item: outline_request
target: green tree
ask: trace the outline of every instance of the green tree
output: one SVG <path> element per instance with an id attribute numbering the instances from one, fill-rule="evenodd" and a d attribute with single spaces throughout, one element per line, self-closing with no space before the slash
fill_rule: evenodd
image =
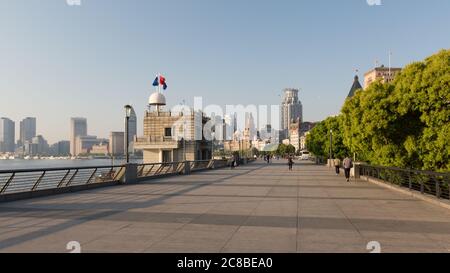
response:
<path id="1" fill-rule="evenodd" d="M 324 157 L 329 157 L 330 149 L 330 136 L 332 133 L 332 149 L 333 157 L 343 158 L 349 155 L 349 150 L 345 144 L 344 146 L 343 139 L 344 137 L 343 132 L 342 119 L 340 115 L 336 117 L 330 117 L 315 126 L 307 137 L 306 142 L 307 149 L 312 153 L 317 156 Z"/>
<path id="2" fill-rule="evenodd" d="M 283 156 L 286 154 L 287 150 L 287 145 L 283 144 L 279 144 L 277 149 L 276 151 L 276 155 Z"/>
<path id="3" fill-rule="evenodd" d="M 408 168 L 444 171 L 450 170 L 449 156 L 450 152 L 450 102 L 450 50 L 444 50 L 421 62 L 417 62 L 407 66 L 396 78 L 392 83 L 384 84 L 380 82 L 373 83 L 365 90 L 357 91 L 354 97 L 346 101 L 342 109 L 343 144 L 352 152 L 357 153 L 359 158 L 368 161 L 372 164 Z"/>
<path id="4" fill-rule="evenodd" d="M 296 150 L 294 146 L 290 144 L 290 146 L 289 144 L 286 148 L 286 154 L 290 155 L 294 155 Z"/>

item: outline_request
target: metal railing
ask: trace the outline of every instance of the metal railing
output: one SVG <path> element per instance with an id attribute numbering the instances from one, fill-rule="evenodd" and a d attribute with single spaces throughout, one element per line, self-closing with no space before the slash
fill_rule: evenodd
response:
<path id="1" fill-rule="evenodd" d="M 158 163 L 142 164 L 138 164 L 137 167 L 137 176 L 138 178 L 142 178 L 162 175 L 175 174 L 180 174 L 184 173 L 185 163 L 183 162 L 172 162 L 168 163 Z"/>
<path id="2" fill-rule="evenodd" d="M 427 194 L 435 196 L 439 199 L 449 199 L 450 193 L 450 173 L 442 173 L 426 171 L 412 170 L 403 169 L 399 168 L 364 165 L 359 165 L 359 174 L 362 176 L 370 177 L 378 179 L 390 184 L 396 185 L 400 187 L 407 188 L 413 191 L 417 191 L 423 194 Z"/>
<path id="3" fill-rule="evenodd" d="M 35 191 L 53 189 L 65 188 L 75 186 L 111 182 L 119 181 L 124 173 L 125 171 L 125 166 L 96 166 L 92 167 L 55 168 L 37 169 L 9 170 L 4 171 L 0 171 L 0 195 Z"/>
<path id="4" fill-rule="evenodd" d="M 74 167 L 68 168 L 23 169 L 19 170 L 6 170 L 0 171 L 0 196 L 12 195 L 13 194 L 31 193 L 41 191 L 69 188 L 79 186 L 87 186 L 101 184 L 101 183 L 122 182 L 128 183 L 127 178 L 127 173 L 134 173 L 136 178 L 148 178 L 174 174 L 188 174 L 195 171 L 219 168 L 229 166 L 228 160 L 202 160 L 200 161 L 172 162 L 168 163 L 134 164 L 115 166 Z"/>
<path id="5" fill-rule="evenodd" d="M 165 175 L 176 174 L 184 174 L 186 171 L 186 163 L 189 167 L 189 172 L 193 172 L 201 170 L 205 170 L 209 169 L 225 167 L 229 166 L 229 162 L 226 160 L 199 160 L 197 161 L 176 162 L 162 163 L 138 164 L 137 167 L 137 177 L 142 178 Z"/>

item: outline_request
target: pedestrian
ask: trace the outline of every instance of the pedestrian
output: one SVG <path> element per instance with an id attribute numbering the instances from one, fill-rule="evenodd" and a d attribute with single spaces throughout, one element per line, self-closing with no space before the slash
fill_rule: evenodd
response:
<path id="1" fill-rule="evenodd" d="M 341 162 L 339 158 L 335 158 L 334 160 L 334 164 L 336 171 L 336 175 L 339 175 L 340 173 L 340 168 Z"/>
<path id="2" fill-rule="evenodd" d="M 234 169 L 235 167 L 235 163 L 236 163 L 235 159 L 235 155 L 232 155 L 231 162 L 231 169 Z"/>
<path id="3" fill-rule="evenodd" d="M 347 156 L 344 160 L 343 162 L 343 166 L 345 171 L 345 176 L 347 180 L 347 182 L 350 182 L 350 171 L 352 167 L 353 169 L 353 164 L 352 159 Z"/>
<path id="4" fill-rule="evenodd" d="M 288 160 L 289 170 L 292 171 L 293 169 L 293 164 L 294 164 L 292 156 L 289 156 Z"/>

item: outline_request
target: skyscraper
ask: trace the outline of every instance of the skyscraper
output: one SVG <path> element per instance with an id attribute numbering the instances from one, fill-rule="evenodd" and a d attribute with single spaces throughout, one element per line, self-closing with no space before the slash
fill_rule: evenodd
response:
<path id="1" fill-rule="evenodd" d="M 257 131 L 254 118 L 252 114 L 253 113 L 246 113 L 245 124 L 245 129 L 249 130 L 248 131 L 249 136 L 249 140 L 254 140 L 257 135 Z"/>
<path id="2" fill-rule="evenodd" d="M 137 117 L 135 112 L 133 108 L 131 108 L 131 114 L 129 120 L 129 130 L 128 139 L 130 144 L 129 145 L 129 153 L 133 154 L 134 152 L 134 137 L 137 136 Z M 124 148 L 125 146 L 125 139 L 124 141 Z"/>
<path id="3" fill-rule="evenodd" d="M 27 117 L 20 122 L 20 138 L 19 138 L 21 145 L 23 145 L 27 142 L 31 142 L 34 137 L 36 137 L 36 118 L 31 117 Z"/>
<path id="4" fill-rule="evenodd" d="M 123 132 L 112 132 L 110 133 L 109 144 L 109 153 L 113 156 L 115 156 L 124 155 L 125 151 L 124 147 L 125 141 L 125 133 Z"/>
<path id="5" fill-rule="evenodd" d="M 15 150 L 15 122 L 11 120 L 8 118 L 4 117 L 0 118 L 0 152 L 14 152 Z"/>
<path id="6" fill-rule="evenodd" d="M 48 154 L 49 148 L 48 142 L 44 138 L 42 135 L 37 135 L 39 136 L 33 137 L 31 142 L 36 148 L 35 155 L 44 155 Z"/>
<path id="7" fill-rule="evenodd" d="M 87 119 L 85 118 L 71 118 L 71 123 L 70 144 L 70 152 L 72 156 L 74 156 L 78 155 L 77 146 L 77 142 L 76 144 L 77 137 L 82 137 L 87 136 Z"/>
<path id="8" fill-rule="evenodd" d="M 282 139 L 289 138 L 289 133 L 290 125 L 300 119 L 300 123 L 304 122 L 303 121 L 302 105 L 298 97 L 299 90 L 297 89 L 288 88 L 284 90 L 284 97 L 281 106 L 281 129 Z"/>

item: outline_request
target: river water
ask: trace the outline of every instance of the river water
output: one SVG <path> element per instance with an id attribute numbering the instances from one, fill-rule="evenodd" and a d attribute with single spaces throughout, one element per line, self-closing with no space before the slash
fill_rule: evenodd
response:
<path id="1" fill-rule="evenodd" d="M 51 160 L 47 159 L 43 160 L 31 160 L 16 159 L 12 160 L 0 160 L 0 170 L 8 170 L 25 169 L 48 168 L 54 168 L 77 167 L 104 166 L 109 166 L 113 163 L 111 159 L 100 159 L 78 160 L 61 160 L 57 159 Z M 123 160 L 114 160 L 114 165 L 124 164 L 126 162 Z M 131 163 L 142 163 L 142 160 L 135 160 Z"/>

